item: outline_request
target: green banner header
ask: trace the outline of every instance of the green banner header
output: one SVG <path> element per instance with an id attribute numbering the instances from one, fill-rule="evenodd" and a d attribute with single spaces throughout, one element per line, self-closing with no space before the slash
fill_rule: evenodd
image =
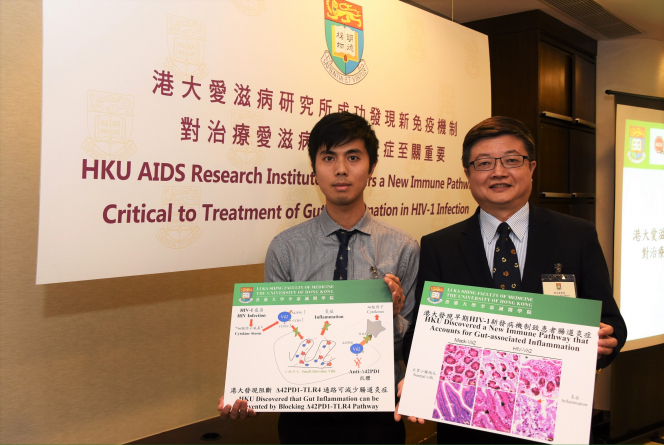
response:
<path id="1" fill-rule="evenodd" d="M 593 300 L 545 295 L 488 288 L 484 288 L 426 281 L 421 299 L 421 304 L 442 309 L 452 309 L 523 318 L 567 323 L 595 327 L 599 326 L 601 311 L 601 302 Z"/>
<path id="2" fill-rule="evenodd" d="M 627 120 L 625 125 L 624 154 L 624 168 L 650 169 L 653 170 L 664 170 L 664 124 L 660 123 L 632 120 Z"/>
<path id="3" fill-rule="evenodd" d="M 235 284 L 233 306 L 252 306 L 322 304 L 369 303 L 377 303 L 392 304 L 391 293 L 386 283 L 381 279 L 368 280 L 302 282 L 265 283 L 243 283 Z"/>

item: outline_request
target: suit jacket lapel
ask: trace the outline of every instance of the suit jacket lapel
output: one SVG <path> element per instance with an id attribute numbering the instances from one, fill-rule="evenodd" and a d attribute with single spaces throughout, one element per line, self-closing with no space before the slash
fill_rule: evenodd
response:
<path id="1" fill-rule="evenodd" d="M 490 288 L 493 287 L 493 280 L 490 273 L 483 244 L 481 231 L 479 221 L 479 207 L 474 216 L 465 221 L 465 226 L 462 230 L 462 235 L 459 240 L 460 247 L 463 253 L 466 264 L 471 273 L 475 286 L 486 287 Z"/>
<path id="2" fill-rule="evenodd" d="M 550 223 L 548 216 L 543 210 L 530 204 L 530 210 L 528 236 L 528 242 L 525 268 L 522 280 L 522 291 L 540 293 L 542 292 L 541 275 L 548 270 L 553 271 L 553 264 L 546 264 L 549 260 L 552 249 L 556 242 L 557 235 L 555 230 Z"/>

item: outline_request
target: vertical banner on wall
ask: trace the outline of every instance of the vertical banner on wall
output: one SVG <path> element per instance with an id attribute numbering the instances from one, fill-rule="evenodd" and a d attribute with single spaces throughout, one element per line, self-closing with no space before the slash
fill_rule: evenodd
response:
<path id="1" fill-rule="evenodd" d="M 307 152 L 308 132 L 321 117 L 344 109 L 362 116 L 372 124 L 380 141 L 378 166 L 364 194 L 371 213 L 418 237 L 467 217 L 475 208 L 460 164 L 462 137 L 475 124 L 490 115 L 490 79 L 487 36 L 398 1 L 359 0 L 271 1 L 267 0 L 108 2 L 44 0 L 43 89 L 41 186 L 37 284 L 261 263 L 270 240 L 279 232 L 319 214 L 325 201 L 313 177 Z"/>

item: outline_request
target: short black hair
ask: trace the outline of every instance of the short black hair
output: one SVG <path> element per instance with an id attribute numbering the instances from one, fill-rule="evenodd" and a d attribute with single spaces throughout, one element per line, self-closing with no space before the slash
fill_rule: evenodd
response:
<path id="1" fill-rule="evenodd" d="M 313 128 L 309 137 L 308 146 L 309 155 L 314 173 L 315 173 L 316 156 L 321 147 L 329 149 L 346 144 L 354 140 L 359 139 L 363 141 L 369 157 L 370 164 L 369 171 L 371 171 L 378 161 L 378 150 L 379 142 L 373 129 L 366 119 L 358 115 L 345 111 L 344 112 L 332 113 L 323 117 Z"/>
<path id="2" fill-rule="evenodd" d="M 483 121 L 473 127 L 466 135 L 463 142 L 462 159 L 462 164 L 465 169 L 469 168 L 470 157 L 470 153 L 474 145 L 481 140 L 486 139 L 494 138 L 505 135 L 510 135 L 516 137 L 522 141 L 531 160 L 535 160 L 535 146 L 533 136 L 526 126 L 520 121 L 511 117 L 499 116 L 494 116 Z"/>

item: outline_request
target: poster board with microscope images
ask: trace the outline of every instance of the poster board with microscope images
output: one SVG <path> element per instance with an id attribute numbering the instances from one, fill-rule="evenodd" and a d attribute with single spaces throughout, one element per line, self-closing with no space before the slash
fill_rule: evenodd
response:
<path id="1" fill-rule="evenodd" d="M 547 443 L 588 443 L 590 430 L 601 303 L 597 301 L 439 283 L 425 282 L 399 410 L 402 414 L 513 437 Z"/>

